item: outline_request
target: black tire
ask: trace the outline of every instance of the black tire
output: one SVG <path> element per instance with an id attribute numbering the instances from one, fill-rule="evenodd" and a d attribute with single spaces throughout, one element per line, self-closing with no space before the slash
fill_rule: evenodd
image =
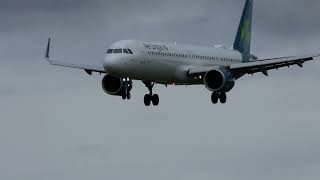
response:
<path id="1" fill-rule="evenodd" d="M 131 98 L 131 93 L 127 93 L 126 97 L 129 101 Z"/>
<path id="2" fill-rule="evenodd" d="M 227 97 L 225 93 L 221 93 L 220 96 L 220 102 L 223 104 L 225 104 L 227 100 Z"/>
<path id="3" fill-rule="evenodd" d="M 154 94 L 152 97 L 152 103 L 154 106 L 158 106 L 159 104 L 159 95 L 158 94 Z"/>
<path id="4" fill-rule="evenodd" d="M 121 95 L 123 100 L 126 100 L 127 99 L 127 95 L 125 91 L 124 92 L 123 91 Z"/>
<path id="5" fill-rule="evenodd" d="M 211 96 L 211 100 L 213 104 L 217 104 L 219 99 L 218 93 L 214 92 L 213 92 Z"/>
<path id="6" fill-rule="evenodd" d="M 147 93 L 144 97 L 144 102 L 145 106 L 150 106 L 151 104 L 151 96 L 148 94 Z"/>

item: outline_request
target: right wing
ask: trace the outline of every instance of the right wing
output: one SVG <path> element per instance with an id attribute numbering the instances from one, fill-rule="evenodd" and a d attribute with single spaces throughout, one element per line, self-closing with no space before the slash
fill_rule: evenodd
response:
<path id="1" fill-rule="evenodd" d="M 51 40 L 49 37 L 46 52 L 45 59 L 52 65 L 60 66 L 65 67 L 80 69 L 82 69 L 86 71 L 87 73 L 91 75 L 93 73 L 91 72 L 106 73 L 105 69 L 101 66 L 85 64 L 78 64 L 68 63 L 60 61 L 55 60 L 51 58 L 50 57 L 50 48 Z"/>

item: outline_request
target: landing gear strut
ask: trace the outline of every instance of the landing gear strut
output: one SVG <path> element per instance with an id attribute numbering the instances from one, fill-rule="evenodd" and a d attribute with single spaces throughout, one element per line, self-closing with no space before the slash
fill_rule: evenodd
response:
<path id="1" fill-rule="evenodd" d="M 227 98 L 226 93 L 222 92 L 213 92 L 211 96 L 211 99 L 213 104 L 217 104 L 219 99 L 220 99 L 221 104 L 225 104 L 227 100 Z"/>
<path id="2" fill-rule="evenodd" d="M 132 81 L 130 79 L 126 78 L 124 79 L 123 80 L 123 86 L 124 86 L 123 90 L 121 94 L 122 99 L 124 100 L 128 99 L 129 101 L 131 98 L 131 93 L 130 93 L 132 89 Z"/>
<path id="3" fill-rule="evenodd" d="M 159 95 L 157 94 L 153 94 L 153 89 L 154 83 L 150 82 L 142 82 L 145 84 L 149 91 L 149 94 L 146 94 L 144 97 L 144 102 L 145 106 L 150 106 L 151 104 L 151 102 L 154 106 L 158 106 L 159 104 Z"/>

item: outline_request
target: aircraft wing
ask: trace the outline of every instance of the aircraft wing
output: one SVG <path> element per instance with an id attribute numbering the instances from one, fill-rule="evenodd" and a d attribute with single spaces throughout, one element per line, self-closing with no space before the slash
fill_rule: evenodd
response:
<path id="1" fill-rule="evenodd" d="M 101 67 L 96 65 L 82 64 L 76 64 L 64 62 L 50 58 L 50 45 L 51 41 L 49 37 L 47 48 L 46 51 L 45 59 L 52 65 L 67 67 L 71 68 L 82 69 L 86 71 L 87 73 L 91 75 L 92 73 L 93 72 L 106 73 L 105 69 L 101 66 Z"/>
<path id="2" fill-rule="evenodd" d="M 275 58 L 271 59 L 267 59 L 256 61 L 249 62 L 245 63 L 234 64 L 229 66 L 224 67 L 228 69 L 234 74 L 234 75 L 237 80 L 239 78 L 246 74 L 262 73 L 267 76 L 268 76 L 268 70 L 277 69 L 278 69 L 282 67 L 288 67 L 293 65 L 297 65 L 301 67 L 303 67 L 303 63 L 309 61 L 314 60 L 315 57 L 319 57 L 320 53 L 315 54 L 306 55 L 298 56 L 294 56 Z M 189 71 L 189 75 L 192 76 L 196 75 L 203 74 L 211 70 L 218 68 L 217 66 L 213 66 L 211 67 L 198 67 L 190 68 Z"/>
<path id="3" fill-rule="evenodd" d="M 276 58 L 270 59 L 266 59 L 257 61 L 238 64 L 234 64 L 229 67 L 231 71 L 234 74 L 236 78 L 246 74 L 252 74 L 261 72 L 262 73 L 267 76 L 268 76 L 268 70 L 277 69 L 281 68 L 282 67 L 288 67 L 294 65 L 298 65 L 299 67 L 303 67 L 303 63 L 309 61 L 314 60 L 315 57 L 319 57 L 320 53 L 315 54 L 306 55 L 298 56 L 293 56 Z"/>

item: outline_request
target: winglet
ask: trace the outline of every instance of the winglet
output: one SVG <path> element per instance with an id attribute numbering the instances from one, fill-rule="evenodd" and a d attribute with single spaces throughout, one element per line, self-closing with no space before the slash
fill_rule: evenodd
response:
<path id="1" fill-rule="evenodd" d="M 49 59 L 50 57 L 50 50 L 51 38 L 49 38 L 48 41 L 46 52 L 45 58 Z"/>

